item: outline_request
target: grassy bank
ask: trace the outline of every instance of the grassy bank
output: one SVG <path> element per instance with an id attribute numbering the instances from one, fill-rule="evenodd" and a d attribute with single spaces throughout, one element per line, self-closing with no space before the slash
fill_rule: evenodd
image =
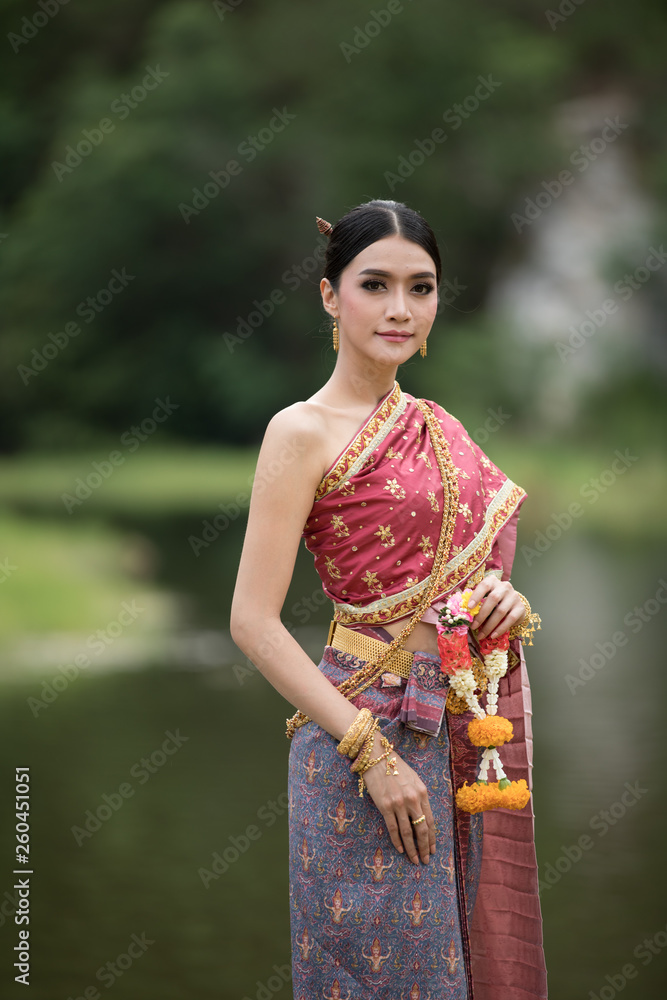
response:
<path id="1" fill-rule="evenodd" d="M 68 520 L 80 520 L 92 515 L 110 517 L 119 512 L 137 512 L 209 514 L 222 504 L 234 501 L 246 507 L 256 460 L 256 449 L 173 448 L 167 450 L 147 448 L 127 457 L 121 466 L 113 467 L 104 451 L 93 454 L 34 455 L 0 459 L 0 506 L 11 509 L 64 515 L 63 530 Z M 667 537 L 667 508 L 662 499 L 667 491 L 667 458 L 658 451 L 615 451 L 583 446 L 577 450 L 508 439 L 488 441 L 484 446 L 491 459 L 528 492 L 529 500 L 524 506 L 521 523 L 537 528 L 573 503 L 581 503 L 589 530 L 612 532 L 617 537 L 640 538 Z M 97 471 L 101 466 L 107 474 L 106 478 Z"/>
<path id="2" fill-rule="evenodd" d="M 163 513 L 210 511 L 219 503 L 248 492 L 256 461 L 256 451 L 245 449 L 215 449 L 176 447 L 167 450 L 147 447 L 132 454 L 122 455 L 123 463 L 115 466 L 109 459 L 110 451 L 101 450 L 91 453 L 47 455 L 24 455 L 14 458 L 0 458 L 0 504 L 81 516 L 89 512 L 152 511 Z"/>

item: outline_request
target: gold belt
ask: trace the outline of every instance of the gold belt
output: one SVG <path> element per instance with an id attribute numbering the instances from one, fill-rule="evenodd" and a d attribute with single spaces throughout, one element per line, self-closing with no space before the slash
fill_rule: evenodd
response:
<path id="1" fill-rule="evenodd" d="M 336 621 L 331 621 L 327 641 L 327 645 L 342 651 L 350 653 L 364 661 L 372 661 L 385 651 L 388 644 L 349 628 Z M 386 671 L 405 678 L 410 676 L 414 656 L 412 652 L 400 649 L 386 662 Z"/>

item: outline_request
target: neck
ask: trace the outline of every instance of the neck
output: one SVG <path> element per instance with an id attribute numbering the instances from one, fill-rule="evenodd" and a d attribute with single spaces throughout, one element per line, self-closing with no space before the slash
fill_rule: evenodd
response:
<path id="1" fill-rule="evenodd" d="M 347 399 L 352 403 L 374 405 L 393 388 L 399 366 L 383 364 L 373 359 L 344 350 L 342 344 L 335 367 L 327 385 L 339 395 Z"/>

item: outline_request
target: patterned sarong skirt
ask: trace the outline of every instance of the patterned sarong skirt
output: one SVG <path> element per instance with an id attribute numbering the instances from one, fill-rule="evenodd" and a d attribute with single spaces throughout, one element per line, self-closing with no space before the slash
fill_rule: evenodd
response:
<path id="1" fill-rule="evenodd" d="M 380 731 L 426 784 L 435 822 L 436 850 L 427 864 L 413 862 L 393 846 L 384 819 L 367 791 L 359 798 L 357 776 L 350 772 L 350 759 L 339 755 L 335 738 L 312 721 L 296 730 L 290 748 L 288 773 L 290 909 L 294 1000 L 468 1000 L 472 997 L 469 928 L 475 902 L 481 865 L 483 816 L 461 813 L 454 804 L 455 789 L 465 780 L 474 781 L 479 753 L 465 737 L 470 714 L 455 716 L 445 710 L 438 733 L 432 736 L 409 728 L 411 716 L 410 681 L 392 687 L 380 678 L 352 701 L 357 708 L 368 707 L 380 720 Z M 411 673 L 420 675 L 420 701 L 443 707 L 449 679 L 440 671 L 440 657 L 417 651 Z M 327 645 L 319 668 L 334 685 L 339 684 L 365 662 Z"/>

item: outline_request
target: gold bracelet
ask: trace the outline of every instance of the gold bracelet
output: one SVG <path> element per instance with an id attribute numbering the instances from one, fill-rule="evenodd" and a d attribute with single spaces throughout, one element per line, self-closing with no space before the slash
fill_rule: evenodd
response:
<path id="1" fill-rule="evenodd" d="M 357 733 L 363 725 L 364 718 L 367 718 L 369 713 L 361 709 L 357 714 L 338 744 L 338 751 L 342 754 L 347 754 L 352 743 Z"/>
<path id="2" fill-rule="evenodd" d="M 373 766 L 389 756 L 394 747 L 385 736 L 381 736 L 381 744 L 385 749 L 383 754 L 367 763 L 365 770 Z M 396 766 L 396 759 L 392 758 L 387 761 L 386 774 L 399 774 L 398 770 Z"/>
<path id="3" fill-rule="evenodd" d="M 350 748 L 347 755 L 351 758 L 355 758 L 358 754 L 367 739 L 373 725 L 374 719 L 371 713 L 367 722 Z"/>
<path id="4" fill-rule="evenodd" d="M 359 797 L 363 797 L 364 785 L 364 775 L 367 770 L 387 757 L 386 775 L 392 774 L 399 775 L 395 757 L 389 757 L 389 754 L 393 751 L 394 747 L 385 736 L 381 736 L 381 745 L 385 748 L 383 753 L 376 758 L 364 762 L 362 767 L 358 768 L 359 792 Z"/>
<path id="5" fill-rule="evenodd" d="M 363 745 L 357 756 L 351 766 L 351 771 L 357 773 L 363 770 L 367 762 L 370 758 L 374 741 L 374 735 L 380 724 L 379 719 L 374 718 L 373 723 L 367 735 Z"/>
<path id="6" fill-rule="evenodd" d="M 357 715 L 340 741 L 337 748 L 339 753 L 353 757 L 357 754 L 373 718 L 372 714 L 368 708 L 362 708 Z"/>
<path id="7" fill-rule="evenodd" d="M 524 605 L 526 612 L 523 619 L 511 626 L 509 633 L 510 640 L 517 638 L 521 639 L 522 645 L 526 645 L 526 640 L 528 640 L 528 645 L 533 645 L 532 637 L 534 632 L 541 629 L 541 619 L 539 614 L 532 612 L 530 604 L 525 596 L 516 591 L 516 594 Z"/>
<path id="8" fill-rule="evenodd" d="M 374 736 L 375 732 L 379 727 L 379 720 L 374 719 L 373 724 L 368 733 L 361 749 L 351 765 L 351 771 L 358 772 L 365 766 L 366 761 L 370 758 L 374 741 Z"/>

